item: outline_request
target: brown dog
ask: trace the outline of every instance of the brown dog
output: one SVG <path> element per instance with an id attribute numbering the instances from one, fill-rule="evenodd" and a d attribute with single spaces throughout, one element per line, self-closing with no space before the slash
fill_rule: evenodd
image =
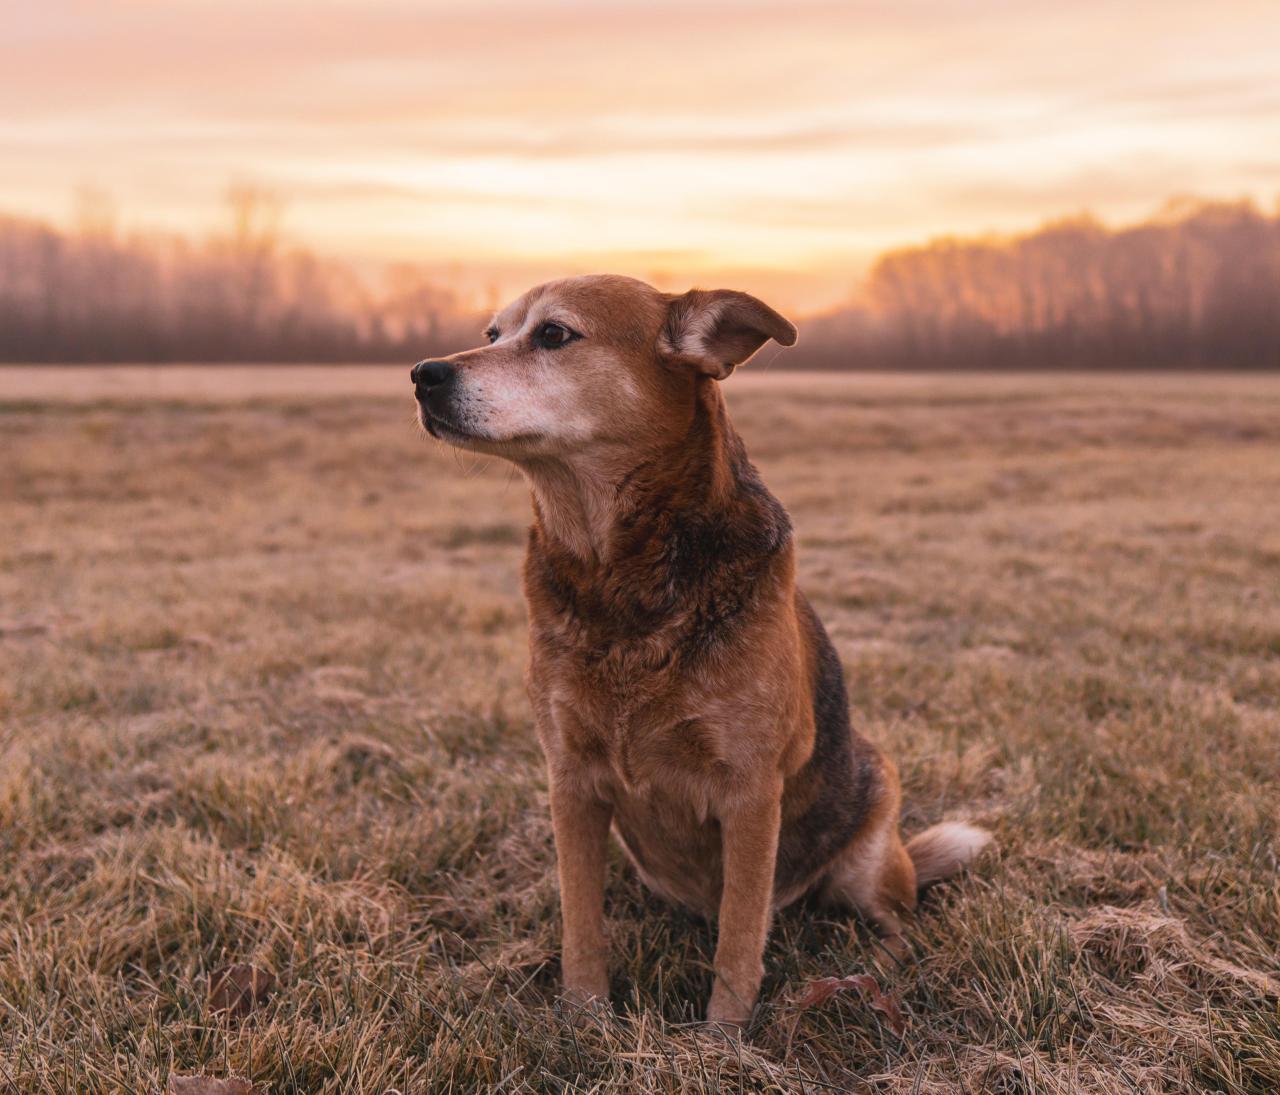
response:
<path id="1" fill-rule="evenodd" d="M 504 457 L 522 469 L 532 488 L 534 515 L 523 574 L 531 628 L 528 686 L 547 767 L 562 900 L 564 983 L 571 999 L 607 998 L 609 982 L 602 905 L 610 825 L 644 881 L 659 894 L 720 920 L 709 1020 L 727 1029 L 748 1020 L 762 979 L 762 956 L 772 912 L 814 888 L 870 917 L 894 950 L 902 947 L 900 915 L 915 906 L 918 887 L 952 873 L 987 843 L 986 833 L 958 823 L 938 825 L 903 845 L 898 834 L 900 790 L 894 765 L 850 727 L 840 662 L 819 620 L 797 587 L 789 516 L 760 480 L 728 418 L 718 383 L 769 340 L 794 344 L 795 327 L 761 301 L 738 291 L 696 291 L 670 296 L 629 278 L 593 275 L 536 287 L 499 313 L 487 333 L 491 345 L 415 365 L 412 371 L 421 423 L 432 435 L 459 447 Z"/>

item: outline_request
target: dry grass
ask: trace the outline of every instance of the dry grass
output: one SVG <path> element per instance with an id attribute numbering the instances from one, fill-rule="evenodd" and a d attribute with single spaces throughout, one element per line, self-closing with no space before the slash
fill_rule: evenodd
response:
<path id="1" fill-rule="evenodd" d="M 516 575 L 527 506 L 522 485 L 503 468 L 440 452 L 414 432 L 404 370 L 246 373 L 0 372 L 0 1092 L 159 1092 L 171 1074 L 245 1075 L 264 1092 L 514 1091 L 1271 1092 L 1280 1087 L 1280 885 L 1280 378 L 901 378 L 741 375 L 728 385 L 742 431 L 800 530 L 802 575 L 844 658 L 856 721 L 900 762 L 910 831 L 949 814 L 976 816 L 999 831 L 1000 853 L 928 902 L 913 931 L 917 958 L 878 979 L 901 1000 L 908 1027 L 900 1039 L 856 992 L 803 1011 L 796 1004 L 811 979 L 874 972 L 878 949 L 866 928 L 803 906 L 780 917 L 767 956 L 769 975 L 751 1040 L 739 1051 L 718 1046 L 689 1025 L 706 1002 L 713 937 L 708 927 L 647 897 L 620 863 L 609 886 L 617 1017 L 577 1029 L 556 1008 L 557 902 L 543 780 L 521 683 L 525 636 Z M 252 963 L 278 978 L 275 994 L 242 1018 L 211 1007 L 209 975 L 229 963 Z"/>

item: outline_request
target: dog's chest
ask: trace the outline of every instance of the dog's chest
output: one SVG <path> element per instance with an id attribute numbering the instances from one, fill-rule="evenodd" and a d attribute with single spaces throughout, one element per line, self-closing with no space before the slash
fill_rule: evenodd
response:
<path id="1" fill-rule="evenodd" d="M 539 689 L 545 698 L 548 731 L 554 740 L 543 743 L 589 777 L 607 797 L 687 801 L 705 815 L 709 794 L 707 785 L 721 775 L 727 763 L 725 743 L 715 720 L 709 719 L 689 682 L 655 667 L 652 651 L 619 649 L 606 658 L 591 659 L 565 656 L 538 667 L 544 678 Z"/>

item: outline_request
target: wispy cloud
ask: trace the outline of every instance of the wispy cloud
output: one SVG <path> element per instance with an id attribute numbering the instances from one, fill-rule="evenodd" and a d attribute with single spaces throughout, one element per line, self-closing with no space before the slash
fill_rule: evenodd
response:
<path id="1" fill-rule="evenodd" d="M 918 0 L 901 3 L 456 3 L 373 0 L 319 4 L 137 0 L 47 1 L 10 11 L 0 49 L 0 206 L 58 218 L 75 184 L 91 183 L 110 192 L 130 223 L 202 228 L 229 179 L 257 179 L 288 197 L 290 227 L 324 248 L 405 258 L 523 263 L 582 255 L 660 253 L 708 268 L 848 268 L 881 247 L 939 232 L 1007 229 L 1075 207 L 1129 217 L 1182 190 L 1270 197 L 1280 186 L 1268 149 L 1280 147 L 1280 26 L 1272 0 L 1127 4 Z"/>

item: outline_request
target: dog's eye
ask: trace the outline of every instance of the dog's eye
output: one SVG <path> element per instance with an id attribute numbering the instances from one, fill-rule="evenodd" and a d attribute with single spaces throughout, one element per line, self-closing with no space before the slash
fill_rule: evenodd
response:
<path id="1" fill-rule="evenodd" d="M 541 325 L 534 333 L 534 341 L 536 345 L 545 348 L 558 348 L 579 337 L 575 332 L 560 324 L 548 322 Z"/>
<path id="2" fill-rule="evenodd" d="M 498 340 L 500 333 L 496 327 L 490 327 L 484 332 L 485 336 L 491 344 Z"/>

